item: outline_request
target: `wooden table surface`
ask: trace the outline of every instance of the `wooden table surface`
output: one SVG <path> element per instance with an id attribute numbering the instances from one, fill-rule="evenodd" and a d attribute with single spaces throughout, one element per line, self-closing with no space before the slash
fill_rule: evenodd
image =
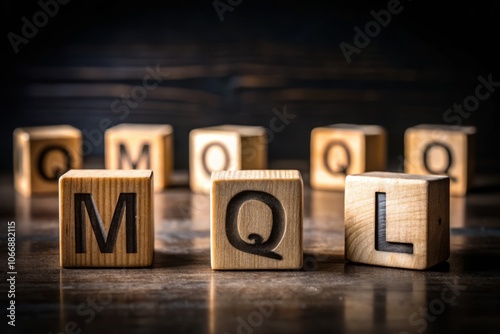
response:
<path id="1" fill-rule="evenodd" d="M 216 272 L 211 270 L 209 252 L 209 196 L 191 194 L 187 185 L 187 172 L 176 172 L 176 186 L 155 195 L 155 253 L 152 269 L 63 269 L 59 268 L 58 217 L 58 200 L 56 196 L 30 199 L 25 199 L 14 193 L 11 176 L 3 175 L 0 179 L 0 217 L 2 221 L 0 252 L 3 276 L 7 270 L 6 221 L 15 220 L 17 237 L 16 261 L 16 327 L 1 332 L 52 333 L 165 333 L 181 332 L 204 333 L 328 333 L 339 332 L 410 333 L 437 332 L 498 333 L 497 319 L 500 314 L 500 194 L 499 179 L 491 176 L 478 177 L 477 188 L 465 198 L 451 198 L 451 256 L 448 262 L 428 271 L 403 270 L 352 264 L 344 262 L 343 193 L 314 191 L 305 186 L 304 269 L 295 271 L 240 271 Z M 2 300 L 6 299 L 7 285 L 2 284 Z M 7 320 L 3 314 L 1 328 L 7 328 Z M 2 314 L 6 311 L 2 301 Z"/>

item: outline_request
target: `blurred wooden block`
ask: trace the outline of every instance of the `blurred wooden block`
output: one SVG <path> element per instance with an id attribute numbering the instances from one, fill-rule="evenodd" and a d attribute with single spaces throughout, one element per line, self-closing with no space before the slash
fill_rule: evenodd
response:
<path id="1" fill-rule="evenodd" d="M 345 194 L 345 258 L 349 261 L 382 266 L 415 269 L 425 269 L 447 260 L 450 252 L 449 199 L 449 178 L 444 176 L 432 176 L 414 175 L 399 173 L 372 172 L 363 174 L 347 176 Z"/>
<path id="2" fill-rule="evenodd" d="M 141 124 L 120 124 L 105 131 L 105 163 L 106 169 L 122 169 L 126 170 L 143 169 L 153 170 L 155 177 L 155 182 L 154 187 L 155 191 L 160 191 L 167 187 L 170 181 L 173 168 L 173 128 L 169 125 Z"/>
<path id="3" fill-rule="evenodd" d="M 15 189 L 21 194 L 26 197 L 42 194 L 57 194 L 58 188 L 58 180 L 60 176 L 70 169 L 78 168 L 82 168 L 82 138 L 80 130 L 68 125 L 57 125 L 55 126 L 48 126 L 19 128 L 15 129 L 13 134 L 14 150 L 14 181 Z"/>
<path id="4" fill-rule="evenodd" d="M 327 190 L 334 190 L 343 191 L 345 186 L 345 179 L 346 175 L 351 174 L 361 173 L 369 171 L 384 171 L 386 167 L 386 132 L 382 127 L 373 125 L 339 124 L 335 124 L 330 126 L 315 128 L 311 134 L 311 186 L 316 189 Z"/>
<path id="5" fill-rule="evenodd" d="M 450 177 L 450 195 L 464 196 L 471 185 L 474 168 L 476 128 L 468 126 L 430 125 L 423 124 L 413 127 L 407 129 L 405 133 L 405 173 L 428 175 L 431 174 L 442 175 L 446 175 Z"/>
<path id="6" fill-rule="evenodd" d="M 153 174 L 152 170 L 71 170 L 62 176 L 59 183 L 60 237 L 60 262 L 62 267 L 136 267 L 151 266 L 153 257 Z"/>
<path id="7" fill-rule="evenodd" d="M 292 170 L 249 170 L 247 171 L 220 171 L 212 173 L 211 206 L 211 264 L 213 269 L 231 270 L 238 269 L 301 269 L 303 259 L 303 184 L 300 172 Z"/>
<path id="8" fill-rule="evenodd" d="M 265 128 L 254 126 L 226 125 L 217 126 L 197 129 L 190 131 L 190 187 L 193 192 L 206 193 L 210 193 L 210 179 L 212 171 L 227 170 L 267 169 L 267 142 Z"/>

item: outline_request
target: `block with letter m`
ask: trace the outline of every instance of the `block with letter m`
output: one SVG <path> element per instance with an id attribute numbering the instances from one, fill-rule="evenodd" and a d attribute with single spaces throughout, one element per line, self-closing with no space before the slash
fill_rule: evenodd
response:
<path id="1" fill-rule="evenodd" d="M 71 170 L 62 176 L 59 182 L 60 210 L 60 251 L 61 267 L 142 267 L 151 265 L 153 256 L 153 174 L 151 170 Z"/>

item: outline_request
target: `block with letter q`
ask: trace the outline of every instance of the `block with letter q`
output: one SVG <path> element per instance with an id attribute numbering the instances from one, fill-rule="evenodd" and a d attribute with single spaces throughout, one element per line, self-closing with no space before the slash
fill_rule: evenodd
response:
<path id="1" fill-rule="evenodd" d="M 224 270 L 292 269 L 301 269 L 303 261 L 303 184 L 300 172 L 293 170 L 246 170 L 244 171 L 221 171 L 212 173 L 211 206 L 211 264 L 213 269 Z"/>

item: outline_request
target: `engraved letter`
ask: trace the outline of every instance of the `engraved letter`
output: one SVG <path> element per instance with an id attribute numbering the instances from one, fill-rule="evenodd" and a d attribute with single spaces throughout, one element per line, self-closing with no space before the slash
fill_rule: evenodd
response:
<path id="1" fill-rule="evenodd" d="M 285 220 L 286 218 L 283 206 L 276 197 L 268 193 L 260 191 L 244 191 L 235 195 L 229 202 L 227 206 L 226 217 L 226 235 L 231 245 L 237 249 L 244 252 L 275 259 L 281 260 L 283 256 L 272 251 L 278 246 L 282 239 L 285 231 Z M 267 205 L 271 209 L 272 215 L 272 227 L 270 235 L 266 241 L 258 234 L 253 233 L 248 236 L 248 239 L 253 240 L 253 244 L 248 243 L 240 237 L 238 230 L 238 214 L 241 207 L 247 200 L 257 200 Z"/>

